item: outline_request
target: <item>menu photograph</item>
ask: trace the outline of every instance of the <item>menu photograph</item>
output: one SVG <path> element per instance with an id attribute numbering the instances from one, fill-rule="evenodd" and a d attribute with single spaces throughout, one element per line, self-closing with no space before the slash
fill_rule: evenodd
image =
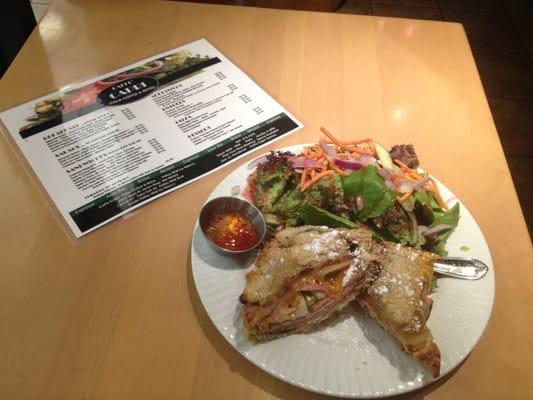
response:
<path id="1" fill-rule="evenodd" d="M 76 237 L 84 235 L 127 212 L 182 186 L 270 142 L 301 128 L 302 124 L 208 42 L 202 39 L 78 84 L 73 85 L 0 113 L 0 118 Z"/>

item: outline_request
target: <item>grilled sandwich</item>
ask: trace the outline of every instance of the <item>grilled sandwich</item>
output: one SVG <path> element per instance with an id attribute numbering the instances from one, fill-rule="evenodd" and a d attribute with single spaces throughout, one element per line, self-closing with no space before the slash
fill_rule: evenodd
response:
<path id="1" fill-rule="evenodd" d="M 243 305 L 244 326 L 249 337 L 254 340 L 264 341 L 288 334 L 307 331 L 343 308 L 360 293 L 368 288 L 379 275 L 382 266 L 369 257 L 369 251 L 374 245 L 371 234 L 368 230 L 331 229 L 325 227 L 305 226 L 296 228 L 287 228 L 278 233 L 275 238 L 265 245 L 256 262 L 256 267 L 246 275 L 246 286 L 240 298 Z"/>
<path id="2" fill-rule="evenodd" d="M 433 262 L 439 257 L 434 254 L 393 243 L 373 240 L 371 231 L 365 228 L 351 229 L 335 229 L 313 226 L 305 226 L 296 228 L 287 228 L 279 232 L 262 250 L 253 269 L 246 275 L 246 286 L 240 298 L 243 308 L 245 330 L 251 339 L 259 341 L 269 340 L 283 335 L 308 331 L 356 298 L 361 305 L 399 344 L 404 351 L 422 363 L 435 378 L 440 372 L 440 352 L 426 324 L 431 309 L 432 301 L 428 296 L 433 274 Z"/>
<path id="3" fill-rule="evenodd" d="M 404 351 L 422 363 L 435 378 L 440 374 L 440 352 L 438 346 L 433 342 L 433 338 L 429 329 L 426 325 L 432 306 L 432 301 L 428 296 L 432 279 L 434 261 L 439 257 L 435 254 L 388 242 L 384 242 L 377 246 L 373 246 L 372 254 L 381 264 L 383 268 L 381 273 L 369 288 L 358 297 L 358 301 L 381 326 L 397 341 Z"/>

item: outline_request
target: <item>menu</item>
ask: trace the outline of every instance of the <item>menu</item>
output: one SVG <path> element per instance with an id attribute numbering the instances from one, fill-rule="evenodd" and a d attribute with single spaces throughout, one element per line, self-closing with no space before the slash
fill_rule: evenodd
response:
<path id="1" fill-rule="evenodd" d="M 84 235 L 127 212 L 197 179 L 246 154 L 302 127 L 300 122 L 265 92 L 207 41 L 202 39 L 154 56 L 82 83 L 73 85 L 0 113 L 0 118 L 76 237 Z"/>

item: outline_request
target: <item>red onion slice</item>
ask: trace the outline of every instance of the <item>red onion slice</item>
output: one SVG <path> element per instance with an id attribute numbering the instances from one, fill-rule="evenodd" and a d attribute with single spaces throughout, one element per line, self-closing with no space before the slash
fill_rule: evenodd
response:
<path id="1" fill-rule="evenodd" d="M 384 178 L 385 184 L 389 189 L 396 190 L 396 188 L 392 180 L 392 178 L 394 174 L 393 170 L 384 167 L 382 168 L 378 168 L 378 174 Z"/>
<path id="2" fill-rule="evenodd" d="M 347 170 L 358 170 L 364 168 L 363 164 L 357 161 L 343 160 L 338 158 L 334 158 L 334 161 L 335 165 Z"/>
<path id="3" fill-rule="evenodd" d="M 314 160 L 302 155 L 303 156 L 299 156 L 289 157 L 289 163 L 291 164 L 292 168 L 319 168 L 324 167 L 318 161 Z"/>
<path id="4" fill-rule="evenodd" d="M 422 232 L 422 233 L 424 236 L 428 236 L 436 234 L 448 229 L 450 229 L 452 226 L 448 224 L 439 224 L 437 225 Z"/>
<path id="5" fill-rule="evenodd" d="M 326 158 L 331 162 L 340 167 L 347 170 L 358 170 L 368 165 L 377 163 L 373 157 L 365 155 L 361 155 L 361 159 L 356 160 L 346 151 L 348 159 L 344 160 L 338 157 L 334 149 L 329 146 L 323 139 L 319 139 L 319 144 L 324 153 Z"/>
<path id="6" fill-rule="evenodd" d="M 387 168 L 378 168 L 378 173 L 384 178 L 386 186 L 391 189 L 393 189 L 400 193 L 405 193 L 422 188 L 425 184 L 429 182 L 431 178 L 427 176 L 422 179 L 416 181 L 408 180 L 404 178 L 400 175 L 396 174 L 394 170 Z"/>
<path id="7" fill-rule="evenodd" d="M 406 193 L 410 191 L 417 190 L 421 188 L 430 180 L 430 176 L 428 176 L 424 178 L 416 181 L 406 180 L 401 181 L 397 186 L 397 191 L 401 193 Z"/>
<path id="8" fill-rule="evenodd" d="M 325 154 L 325 157 L 331 162 L 333 162 L 333 159 L 337 157 L 336 156 L 335 150 L 328 146 L 324 139 L 320 139 L 319 141 L 319 145 Z"/>
<path id="9" fill-rule="evenodd" d="M 378 166 L 377 165 L 377 159 L 370 155 L 366 154 L 361 154 L 358 160 L 359 162 L 365 166 L 372 165 Z"/>

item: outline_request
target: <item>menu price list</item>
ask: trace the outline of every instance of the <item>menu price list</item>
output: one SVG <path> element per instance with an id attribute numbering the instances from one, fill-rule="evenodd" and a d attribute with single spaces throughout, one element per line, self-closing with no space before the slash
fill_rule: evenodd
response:
<path id="1" fill-rule="evenodd" d="M 282 113 L 268 120 L 194 155 L 127 184 L 69 213 L 80 230 L 84 232 L 121 213 L 132 208 L 148 199 L 168 191 L 187 182 L 197 178 L 221 166 L 227 162 L 298 127 L 297 123 L 286 114 Z"/>

